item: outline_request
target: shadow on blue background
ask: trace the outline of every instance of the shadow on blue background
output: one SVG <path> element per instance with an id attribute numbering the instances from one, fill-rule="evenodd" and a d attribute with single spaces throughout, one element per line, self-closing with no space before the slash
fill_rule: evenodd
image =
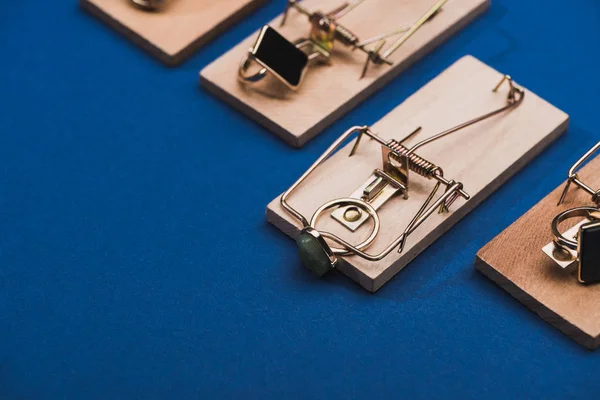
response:
<path id="1" fill-rule="evenodd" d="M 598 114 L 600 43 L 600 3 L 593 0 L 576 1 L 496 0 L 488 13 L 300 150 L 295 150 L 197 87 L 197 72 L 281 10 L 285 1 L 275 0 L 217 39 L 178 69 L 166 69 L 106 27 L 67 2 L 5 2 L 0 19 L 0 103 L 0 399 L 122 399 L 242 397 L 253 398 L 339 398 L 379 396 L 397 398 L 565 398 L 594 395 L 600 388 L 598 354 L 587 352 L 537 317 L 473 270 L 474 253 L 565 179 L 567 167 L 600 137 Z M 265 205 L 289 186 L 347 126 L 373 123 L 464 54 L 475 55 L 572 115 L 570 131 L 374 296 L 337 274 L 320 281 L 301 270 L 293 242 L 265 222 Z"/>

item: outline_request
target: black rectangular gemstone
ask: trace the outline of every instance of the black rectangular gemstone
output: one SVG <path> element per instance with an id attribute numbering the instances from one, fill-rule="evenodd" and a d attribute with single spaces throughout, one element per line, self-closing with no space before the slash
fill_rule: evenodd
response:
<path id="1" fill-rule="evenodd" d="M 579 249 L 580 264 L 579 277 L 580 281 L 586 283 L 593 283 L 600 282 L 600 222 L 594 222 L 592 223 L 583 225 L 580 230 Z"/>
<path id="2" fill-rule="evenodd" d="M 307 55 L 275 30 L 268 26 L 264 26 L 261 31 L 252 53 L 257 61 L 276 75 L 290 86 L 296 88 L 300 83 L 309 62 Z"/>

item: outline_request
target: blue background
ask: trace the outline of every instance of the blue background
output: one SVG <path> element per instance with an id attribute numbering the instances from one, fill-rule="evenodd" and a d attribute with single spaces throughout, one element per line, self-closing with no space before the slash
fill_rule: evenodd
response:
<path id="1" fill-rule="evenodd" d="M 298 151 L 197 87 L 198 71 L 282 10 L 285 1 L 275 0 L 207 46 L 178 69 L 165 68 L 69 1 L 3 1 L 0 33 L 0 399 L 265 398 L 345 398 L 354 397 L 433 398 L 563 398 L 598 397 L 600 354 L 588 352 L 533 314 L 473 269 L 474 253 L 564 180 L 569 164 L 600 138 L 599 102 L 600 84 L 600 3 L 595 0 L 496 0 L 488 13 Z M 373 123 L 464 54 L 473 54 L 570 114 L 573 120 L 567 134 L 373 296 L 338 273 L 319 281 L 300 267 L 294 243 L 264 221 L 265 204 L 288 187 L 348 125 Z"/>

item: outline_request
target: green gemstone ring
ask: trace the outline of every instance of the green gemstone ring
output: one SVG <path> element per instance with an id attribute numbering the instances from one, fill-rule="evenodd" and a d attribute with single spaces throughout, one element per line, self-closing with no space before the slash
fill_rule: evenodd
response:
<path id="1" fill-rule="evenodd" d="M 297 240 L 300 258 L 304 266 L 320 277 L 335 268 L 338 261 L 337 256 L 352 254 L 348 249 L 332 247 L 328 244 L 323 236 L 315 227 L 318 220 L 324 212 L 332 208 L 352 205 L 360 208 L 367 212 L 374 220 L 373 230 L 367 239 L 354 248 L 361 250 L 365 249 L 371 245 L 379 233 L 380 227 L 380 220 L 375 209 L 371 205 L 360 199 L 346 198 L 332 200 L 320 207 L 315 213 L 310 221 L 310 225 L 302 230 Z"/>

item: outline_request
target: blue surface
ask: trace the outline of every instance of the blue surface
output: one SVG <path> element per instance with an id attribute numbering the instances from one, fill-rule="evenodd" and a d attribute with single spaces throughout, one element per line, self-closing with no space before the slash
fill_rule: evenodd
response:
<path id="1" fill-rule="evenodd" d="M 600 353 L 590 353 L 541 320 L 473 269 L 474 253 L 561 182 L 570 163 L 600 138 L 598 111 L 600 47 L 600 3 L 595 0 L 496 0 L 487 14 L 300 150 L 296 150 L 197 87 L 197 71 L 282 10 L 284 0 L 275 0 L 219 38 L 178 69 L 166 69 L 98 21 L 82 13 L 72 1 L 3 1 L 0 36 L 0 399 L 317 398 L 383 397 L 400 398 L 597 398 Z M 347 126 L 373 123 L 464 54 L 474 54 L 572 115 L 572 126 L 567 134 L 374 296 L 336 273 L 319 282 L 300 267 L 294 243 L 264 221 L 265 204 L 290 185 Z"/>

